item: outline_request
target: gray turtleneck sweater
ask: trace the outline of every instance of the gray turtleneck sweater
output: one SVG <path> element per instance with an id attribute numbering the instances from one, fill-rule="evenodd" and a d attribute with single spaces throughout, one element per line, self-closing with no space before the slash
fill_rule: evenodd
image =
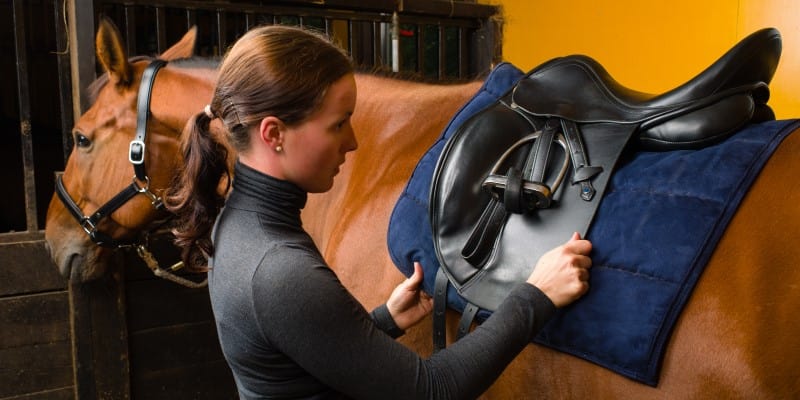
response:
<path id="1" fill-rule="evenodd" d="M 509 362 L 524 348 L 553 313 L 555 307 L 542 292 L 527 283 L 518 285 L 494 314 L 465 338 L 425 360 L 386 333 L 397 329 L 383 305 L 370 315 L 339 281 L 301 225 L 300 213 L 308 195 L 293 184 L 274 179 L 237 162 L 232 190 L 212 235 L 216 253 L 209 263 L 209 291 L 223 353 L 233 372 L 241 399 L 286 398 L 313 399 L 462 399 L 478 397 L 497 378 Z"/>

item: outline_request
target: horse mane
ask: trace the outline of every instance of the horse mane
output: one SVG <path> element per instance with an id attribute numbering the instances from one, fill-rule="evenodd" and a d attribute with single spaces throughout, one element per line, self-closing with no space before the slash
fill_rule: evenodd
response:
<path id="1" fill-rule="evenodd" d="M 189 58 L 179 59 L 170 61 L 170 65 L 178 68 L 191 69 L 215 69 L 219 66 L 220 58 L 196 57 Z M 91 105 L 95 102 L 101 90 L 106 86 L 109 81 L 108 72 L 100 76 L 87 87 L 86 92 Z M 143 56 L 136 56 L 129 58 L 130 64 L 141 61 L 151 61 L 155 57 Z"/>
<path id="2" fill-rule="evenodd" d="M 449 85 L 462 84 L 477 81 L 483 81 L 490 71 L 484 71 L 471 78 L 452 78 L 452 77 L 441 79 L 424 75 L 422 73 L 413 71 L 401 71 L 399 72 L 393 71 L 386 66 L 357 66 L 355 72 L 358 74 L 365 74 L 385 78 L 393 79 L 415 83 L 442 85 Z"/>
<path id="3" fill-rule="evenodd" d="M 415 71 L 393 71 L 386 66 L 358 66 L 355 71 L 356 73 L 416 83 L 443 85 L 464 83 L 484 80 L 490 71 L 490 70 L 483 71 L 472 78 L 453 78 L 439 79 L 427 76 Z M 172 60 L 170 61 L 170 65 L 177 68 L 194 69 L 216 69 L 219 65 L 221 59 L 217 57 L 202 57 L 196 56 L 194 57 Z M 86 90 L 90 105 L 95 102 L 100 92 L 107 84 L 109 80 L 108 74 L 104 73 L 89 85 Z M 135 56 L 128 59 L 130 63 L 153 60 L 155 57 L 145 56 Z"/>

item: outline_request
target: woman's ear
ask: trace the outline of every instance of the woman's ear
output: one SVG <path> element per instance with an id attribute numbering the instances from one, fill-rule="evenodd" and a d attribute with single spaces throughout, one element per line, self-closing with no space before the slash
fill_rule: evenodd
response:
<path id="1" fill-rule="evenodd" d="M 262 119 L 259 128 L 259 141 L 276 152 L 281 152 L 284 138 L 285 126 L 281 120 L 273 116 L 269 116 Z"/>

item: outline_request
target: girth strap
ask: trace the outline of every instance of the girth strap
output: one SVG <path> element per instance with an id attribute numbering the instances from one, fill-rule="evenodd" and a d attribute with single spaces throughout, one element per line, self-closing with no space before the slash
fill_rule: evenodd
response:
<path id="1" fill-rule="evenodd" d="M 437 273 L 435 281 L 435 286 L 433 318 L 433 337 L 434 353 L 446 347 L 446 318 L 447 296 L 449 281 L 446 275 L 440 267 Z M 463 311 L 458 327 L 456 340 L 459 340 L 468 334 L 480 308 L 474 304 L 468 302 Z"/>
<path id="2" fill-rule="evenodd" d="M 480 308 L 473 304 L 468 302 L 463 311 L 462 316 L 459 323 L 457 334 L 457 340 L 461 339 L 468 334 L 478 312 Z"/>
<path id="3" fill-rule="evenodd" d="M 435 280 L 435 289 L 433 305 L 433 338 L 434 352 L 444 349 L 446 346 L 446 323 L 447 291 L 449 284 L 448 278 L 441 267 L 437 273 Z"/>

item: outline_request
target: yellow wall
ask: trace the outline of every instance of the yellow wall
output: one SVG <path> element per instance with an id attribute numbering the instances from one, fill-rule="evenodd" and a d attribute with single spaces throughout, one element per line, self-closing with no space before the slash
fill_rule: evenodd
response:
<path id="1" fill-rule="evenodd" d="M 680 85 L 704 69 L 743 37 L 763 27 L 777 27 L 783 36 L 783 54 L 771 87 L 771 104 L 778 118 L 800 117 L 800 1 L 794 0 L 502 0 L 483 0 L 482 3 L 502 5 L 504 22 L 503 54 L 505 59 L 526 71 L 553 57 L 578 53 L 586 54 L 596 59 L 622 84 L 639 91 L 659 93 Z"/>

